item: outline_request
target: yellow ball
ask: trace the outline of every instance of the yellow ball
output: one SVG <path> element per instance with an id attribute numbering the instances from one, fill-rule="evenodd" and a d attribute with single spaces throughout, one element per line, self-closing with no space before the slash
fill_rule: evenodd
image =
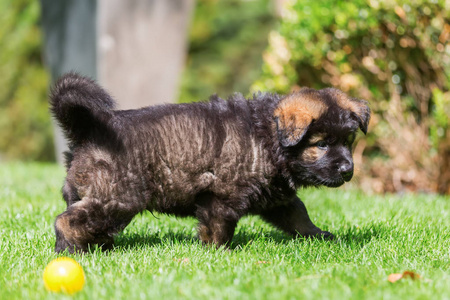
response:
<path id="1" fill-rule="evenodd" d="M 44 284 L 47 290 L 54 292 L 61 292 L 69 294 L 73 294 L 79 291 L 83 288 L 85 281 L 85 276 L 82 267 L 74 260 L 70 258 L 66 257 L 61 257 L 51 261 L 45 268 L 43 276 Z"/>

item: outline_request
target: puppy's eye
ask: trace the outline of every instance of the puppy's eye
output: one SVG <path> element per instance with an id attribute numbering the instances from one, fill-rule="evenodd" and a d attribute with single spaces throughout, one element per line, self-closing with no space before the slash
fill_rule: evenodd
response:
<path id="1" fill-rule="evenodd" d="M 325 149 L 329 146 L 328 145 L 326 141 L 320 141 L 316 143 L 316 145 L 318 148 Z"/>

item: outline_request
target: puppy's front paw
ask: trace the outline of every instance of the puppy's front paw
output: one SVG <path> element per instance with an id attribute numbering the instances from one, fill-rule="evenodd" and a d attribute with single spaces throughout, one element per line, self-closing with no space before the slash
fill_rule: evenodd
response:
<path id="1" fill-rule="evenodd" d="M 318 238 L 320 238 L 328 240 L 334 240 L 335 238 L 335 236 L 331 233 L 327 231 L 322 231 L 315 236 Z"/>
<path id="2" fill-rule="evenodd" d="M 322 230 L 319 232 L 314 234 L 310 234 L 303 237 L 307 238 L 316 239 L 331 240 L 335 239 L 334 235 L 327 231 L 322 231 Z"/>

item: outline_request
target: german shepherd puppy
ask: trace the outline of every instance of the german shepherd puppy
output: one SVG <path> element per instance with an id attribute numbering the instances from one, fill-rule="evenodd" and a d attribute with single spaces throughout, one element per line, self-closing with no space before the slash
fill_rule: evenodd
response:
<path id="1" fill-rule="evenodd" d="M 126 227 L 135 215 L 145 210 L 198 218 L 198 237 L 204 244 L 227 245 L 231 242 L 238 220 L 245 215 L 256 214 L 287 233 L 308 237 L 333 237 L 331 233 L 323 231 L 312 223 L 304 205 L 295 192 L 298 188 L 308 186 L 338 187 L 351 179 L 353 174 L 352 146 L 358 127 L 366 134 L 371 111 L 366 102 L 353 98 L 334 88 L 318 90 L 306 88 L 286 96 L 260 93 L 248 100 L 238 93 L 226 100 L 213 95 L 209 101 L 189 104 L 168 104 L 132 110 L 114 110 L 114 102 L 108 93 L 93 81 L 70 72 L 58 80 L 51 93 L 50 100 L 51 111 L 68 139 L 70 152 L 66 153 L 67 176 L 62 191 L 68 208 L 55 221 L 56 251 L 85 252 L 94 244 L 112 246 L 114 235 Z"/>

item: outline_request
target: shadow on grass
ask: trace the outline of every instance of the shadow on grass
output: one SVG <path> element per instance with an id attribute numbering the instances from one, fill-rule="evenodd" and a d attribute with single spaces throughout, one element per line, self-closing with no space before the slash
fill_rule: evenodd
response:
<path id="1" fill-rule="evenodd" d="M 337 243 L 351 244 L 353 245 L 358 244 L 362 246 L 374 240 L 380 239 L 392 234 L 392 228 L 382 223 L 375 223 L 367 225 L 363 227 L 356 226 L 352 226 L 348 228 L 344 228 L 339 231 L 335 231 L 336 239 Z"/>
<path id="2" fill-rule="evenodd" d="M 184 245 L 201 244 L 196 235 L 189 231 L 170 230 L 162 232 L 135 232 L 121 233 L 115 238 L 114 249 L 119 250 L 132 249 L 146 247 L 159 246 Z M 335 240 L 317 239 L 318 242 L 329 243 L 334 243 L 354 246 L 358 245 L 362 246 L 374 240 L 380 239 L 392 234 L 392 228 L 382 223 L 368 224 L 362 227 L 356 226 L 344 227 L 333 232 L 335 236 Z M 257 241 L 259 243 L 264 242 L 285 245 L 291 242 L 295 238 L 276 229 L 255 231 L 251 229 L 246 230 L 241 227 L 235 234 L 229 248 L 232 250 L 241 250 Z M 306 241 L 307 239 L 299 237 L 297 241 Z"/>
<path id="3" fill-rule="evenodd" d="M 148 232 L 128 232 L 122 233 L 115 237 L 114 245 L 92 246 L 88 252 L 92 253 L 98 251 L 105 252 L 125 251 L 147 247 L 154 247 L 161 246 L 170 247 L 174 245 L 201 245 L 201 243 L 195 234 L 190 231 L 182 230 L 178 231 L 170 229 L 166 231 Z M 378 223 L 367 224 L 362 227 L 344 225 L 342 228 L 332 232 L 336 238 L 332 240 L 326 239 L 313 239 L 314 243 L 339 244 L 343 246 L 361 247 L 375 240 L 384 239 L 390 236 L 398 236 L 399 232 L 382 222 Z M 228 248 L 233 251 L 239 251 L 244 249 L 254 243 L 269 243 L 273 244 L 286 245 L 290 243 L 294 240 L 301 242 L 308 242 L 309 238 L 295 238 L 279 230 L 275 229 L 269 230 L 265 229 L 257 230 L 250 228 L 241 227 L 235 234 L 231 243 Z"/>
<path id="4" fill-rule="evenodd" d="M 261 242 L 267 241 L 268 242 L 280 244 L 286 244 L 292 240 L 292 236 L 289 235 L 277 230 L 271 230 L 267 231 L 267 230 L 257 232 L 253 231 L 246 231 L 242 229 L 234 235 L 230 247 L 230 249 L 234 250 L 238 250 L 250 245 L 256 241 Z"/>
<path id="5" fill-rule="evenodd" d="M 185 244 L 183 245 L 201 244 L 196 235 L 182 231 L 180 232 L 170 230 L 164 233 L 159 232 L 153 233 L 149 232 L 145 233 L 131 233 L 121 234 L 115 238 L 114 250 L 118 250 L 133 249 L 145 247 L 159 246 L 163 245 L 167 246 Z M 260 242 L 274 243 L 282 245 L 285 245 L 291 242 L 295 238 L 278 230 L 262 231 L 258 232 L 250 231 L 246 231 L 242 229 L 234 235 L 231 244 L 229 245 L 229 249 L 239 251 L 252 244 L 255 242 L 262 243 Z M 330 240 L 321 239 L 320 241 L 326 242 L 330 242 Z M 307 239 L 299 237 L 298 240 L 305 240 Z"/>
<path id="6" fill-rule="evenodd" d="M 180 232 L 174 231 L 169 231 L 165 233 L 158 232 L 152 233 L 151 232 L 145 233 L 131 233 L 121 234 L 116 237 L 114 247 L 115 249 L 119 249 L 140 248 L 144 246 L 170 245 L 179 244 L 189 244 L 198 243 L 197 238 L 191 234 L 181 231 Z"/>

